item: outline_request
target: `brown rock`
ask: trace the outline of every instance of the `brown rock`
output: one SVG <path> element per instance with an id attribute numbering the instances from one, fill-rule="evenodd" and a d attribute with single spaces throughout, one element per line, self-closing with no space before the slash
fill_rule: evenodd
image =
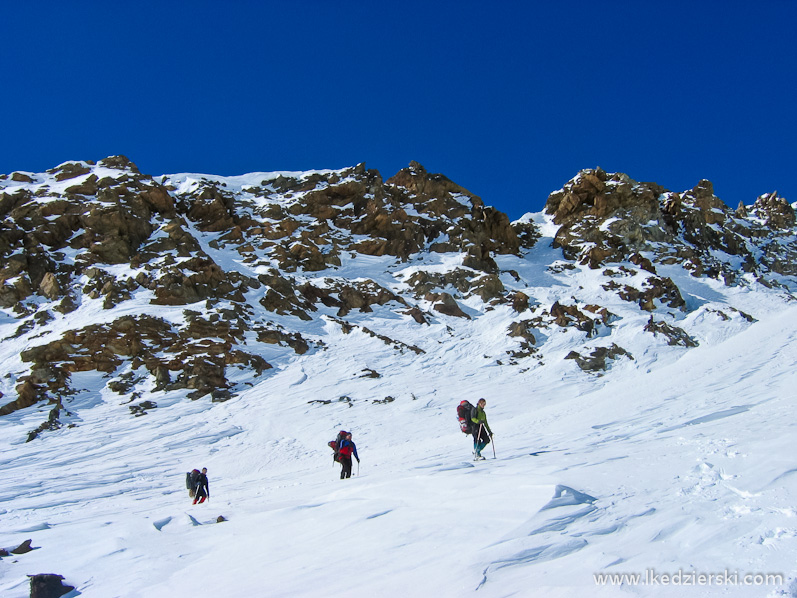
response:
<path id="1" fill-rule="evenodd" d="M 433 309 L 445 315 L 470 319 L 470 316 L 464 313 L 452 296 L 447 293 L 433 294 L 435 293 L 430 293 L 424 298 L 428 301 L 438 301 L 440 302 L 433 305 Z"/>
<path id="2" fill-rule="evenodd" d="M 16 386 L 16 389 L 18 398 L 0 407 L 0 416 L 7 415 L 15 411 L 29 407 L 44 398 L 43 393 L 43 389 L 37 386 L 28 380 L 27 380 Z"/>
<path id="3" fill-rule="evenodd" d="M 146 203 L 156 212 L 167 218 L 172 218 L 176 215 L 174 201 L 172 197 L 165 188 L 161 185 L 153 183 L 154 184 L 142 188 L 140 194 Z"/>
<path id="4" fill-rule="evenodd" d="M 197 222 L 201 231 L 216 232 L 228 230 L 234 226 L 234 198 L 230 193 L 222 190 L 213 184 L 206 184 L 196 196 L 186 198 L 188 205 L 187 215 L 193 221 Z"/>
<path id="5" fill-rule="evenodd" d="M 123 170 L 129 170 L 136 174 L 140 174 L 140 172 L 134 163 L 125 156 L 123 155 L 117 155 L 108 157 L 100 161 L 98 165 L 108 168 Z"/>
<path id="6" fill-rule="evenodd" d="M 12 181 L 26 183 L 32 183 L 33 179 L 29 175 L 19 172 L 13 172 L 10 177 Z"/>
<path id="7" fill-rule="evenodd" d="M 412 317 L 417 323 L 422 324 L 429 324 L 424 315 L 422 311 L 419 307 L 416 306 L 403 313 Z"/>
<path id="8" fill-rule="evenodd" d="M 51 272 L 47 272 L 44 276 L 39 286 L 39 293 L 47 298 L 51 300 L 55 300 L 62 294 L 61 289 L 55 275 Z"/>
<path id="9" fill-rule="evenodd" d="M 472 293 L 479 296 L 484 303 L 499 298 L 503 299 L 503 295 L 505 290 L 499 276 L 495 274 L 485 274 L 474 280 L 471 289 Z"/>
<path id="10" fill-rule="evenodd" d="M 694 347 L 698 347 L 698 342 L 684 330 L 678 327 L 670 325 L 665 322 L 655 322 L 652 315 L 644 330 L 651 333 L 655 336 L 662 335 L 667 339 L 667 344 L 673 346 Z"/>
<path id="11" fill-rule="evenodd" d="M 0 271 L 0 282 L 4 282 L 9 279 L 17 276 L 28 268 L 28 262 L 27 257 L 23 254 L 15 254 L 6 258 L 4 267 Z"/>
<path id="12" fill-rule="evenodd" d="M 581 370 L 589 372 L 594 372 L 605 371 L 608 367 L 607 360 L 615 360 L 622 356 L 627 358 L 633 360 L 633 356 L 624 349 L 613 343 L 610 347 L 597 347 L 587 358 L 574 351 L 570 352 L 564 359 L 574 359 Z"/>
<path id="13" fill-rule="evenodd" d="M 27 539 L 15 549 L 10 550 L 11 554 L 25 554 L 32 551 L 33 549 L 31 545 L 33 540 Z"/>
<path id="14" fill-rule="evenodd" d="M 57 181 L 63 181 L 87 174 L 92 171 L 90 168 L 79 163 L 66 163 L 48 172 L 54 174 Z"/>
<path id="15" fill-rule="evenodd" d="M 636 253 L 630 257 L 630 261 L 634 264 L 645 270 L 654 274 L 656 273 L 655 268 L 649 260 L 638 253 Z"/>
<path id="16" fill-rule="evenodd" d="M 529 307 L 529 297 L 524 292 L 518 291 L 511 295 L 512 307 L 515 312 L 520 313 L 526 311 Z"/>
<path id="17" fill-rule="evenodd" d="M 98 188 L 97 184 L 98 178 L 95 174 L 92 174 L 80 183 L 66 188 L 65 193 L 85 195 L 89 196 L 97 194 Z"/>
<path id="18" fill-rule="evenodd" d="M 531 345 L 536 345 L 536 340 L 532 331 L 533 329 L 533 324 L 531 320 L 522 320 L 524 321 L 513 322 L 509 327 L 508 336 L 513 337 L 521 337 Z"/>
<path id="19" fill-rule="evenodd" d="M 30 598 L 58 598 L 73 591 L 74 587 L 63 584 L 64 576 L 53 574 L 37 574 L 35 575 L 29 575 L 30 581 Z"/>
<path id="20" fill-rule="evenodd" d="M 794 210 L 788 202 L 775 191 L 771 193 L 762 195 L 758 198 L 753 206 L 753 212 L 766 221 L 766 225 L 772 229 L 788 229 L 794 227 L 796 219 Z"/>
<path id="21" fill-rule="evenodd" d="M 744 203 L 740 200 L 740 201 L 735 212 L 736 216 L 740 218 L 747 218 L 748 216 L 748 212 L 746 207 Z"/>
<path id="22" fill-rule="evenodd" d="M 595 329 L 595 322 L 592 318 L 581 312 L 576 305 L 569 306 L 563 305 L 557 301 L 550 307 L 550 313 L 555 323 L 559 326 L 564 327 L 573 326 L 579 330 L 586 331 L 590 337 Z"/>

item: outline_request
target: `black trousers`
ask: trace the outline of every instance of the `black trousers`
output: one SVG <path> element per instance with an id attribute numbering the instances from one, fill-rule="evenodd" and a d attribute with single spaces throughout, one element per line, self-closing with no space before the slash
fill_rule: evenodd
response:
<path id="1" fill-rule="evenodd" d="M 488 433 L 486 428 L 482 425 L 475 425 L 472 433 L 474 440 L 474 446 L 480 444 L 486 446 L 490 441 L 490 437 Z"/>
<path id="2" fill-rule="evenodd" d="M 340 455 L 340 462 L 342 466 L 341 474 L 340 479 L 350 478 L 352 471 L 352 460 L 351 456 Z"/>

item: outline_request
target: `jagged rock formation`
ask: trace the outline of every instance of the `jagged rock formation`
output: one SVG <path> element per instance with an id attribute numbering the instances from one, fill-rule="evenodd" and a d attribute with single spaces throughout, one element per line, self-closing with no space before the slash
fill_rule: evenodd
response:
<path id="1" fill-rule="evenodd" d="M 387 181 L 362 164 L 345 170 L 301 173 L 264 173 L 232 177 L 197 175 L 149 176 L 124 157 L 114 156 L 98 162 L 68 162 L 44 173 L 15 173 L 0 176 L 0 304 L 5 341 L 18 341 L 26 347 L 8 364 L 0 391 L 0 416 L 37 405 L 48 404 L 49 416 L 28 438 L 71 424 L 70 398 L 84 391 L 79 373 L 101 376 L 104 387 L 120 396 L 133 417 L 157 408 L 155 401 L 137 401 L 148 390 L 224 402 L 283 361 L 326 350 L 326 334 L 366 334 L 401 354 L 425 355 L 427 349 L 380 333 L 361 319 L 382 314 L 437 331 L 458 342 L 477 319 L 494 310 L 504 310 L 512 320 L 503 333 L 503 363 L 531 368 L 541 364 L 556 329 L 583 340 L 584 349 L 556 357 L 573 359 L 583 371 L 603 371 L 619 359 L 632 360 L 631 354 L 611 340 L 621 310 L 652 314 L 641 332 L 686 349 L 700 342 L 677 323 L 694 309 L 671 275 L 675 269 L 737 285 L 759 284 L 789 291 L 796 275 L 795 210 L 777 193 L 760 196 L 751 207 L 728 208 L 715 196 L 708 180 L 681 194 L 597 169 L 585 170 L 548 198 L 545 210 L 557 230 L 552 242 L 563 258 L 547 266 L 548 275 L 566 277 L 585 268 L 597 274 L 606 299 L 601 305 L 586 297 L 535 295 L 535 281 L 504 264 L 518 263 L 537 245 L 542 234 L 532 217 L 513 221 L 441 174 L 431 174 L 415 161 Z M 717 314 L 734 322 L 750 317 L 730 308 Z M 377 274 L 353 265 L 378 262 Z"/>
<path id="2" fill-rule="evenodd" d="M 550 195 L 545 209 L 560 226 L 554 241 L 568 258 L 595 269 L 612 262 L 633 261 L 645 270 L 655 273 L 655 264 L 682 264 L 696 276 L 721 277 L 730 285 L 741 269 L 735 263 L 740 261 L 742 271 L 765 275 L 772 273 L 791 276 L 795 274 L 795 254 L 792 236 L 795 220 L 794 208 L 775 193 L 760 196 L 749 211 L 743 207 L 733 211 L 714 195 L 712 183 L 703 179 L 693 189 L 680 193 L 671 192 L 653 183 L 640 183 L 621 173 L 609 174 L 600 169 L 583 170 L 562 189 Z M 735 260 L 724 260 L 718 253 L 736 256 Z M 640 253 L 649 253 L 653 258 L 642 258 Z M 663 286 L 672 286 L 664 280 Z"/>

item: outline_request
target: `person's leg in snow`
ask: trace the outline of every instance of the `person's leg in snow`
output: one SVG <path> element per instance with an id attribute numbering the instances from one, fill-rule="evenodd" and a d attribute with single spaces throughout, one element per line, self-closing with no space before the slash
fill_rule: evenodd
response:
<path id="1" fill-rule="evenodd" d="M 342 466 L 340 479 L 350 478 L 352 470 L 352 460 L 351 456 L 340 455 L 340 461 Z"/>

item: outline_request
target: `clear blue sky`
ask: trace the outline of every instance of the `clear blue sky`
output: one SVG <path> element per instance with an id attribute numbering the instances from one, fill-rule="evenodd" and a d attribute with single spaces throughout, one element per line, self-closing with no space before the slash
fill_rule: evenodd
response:
<path id="1" fill-rule="evenodd" d="M 472 2 L 221 1 L 161 2 L 32 2 L 4 4 L 0 42 L 2 134 L 0 172 L 41 171 L 66 161 L 125 154 L 147 173 L 199 172 L 228 175 L 256 171 L 340 168 L 364 162 L 387 178 L 413 160 L 454 180 L 513 217 L 541 209 L 547 197 L 583 168 L 598 166 L 678 191 L 693 187 L 702 177 L 713 181 L 716 194 L 732 207 L 776 189 L 790 201 L 797 201 L 797 1 Z"/>

